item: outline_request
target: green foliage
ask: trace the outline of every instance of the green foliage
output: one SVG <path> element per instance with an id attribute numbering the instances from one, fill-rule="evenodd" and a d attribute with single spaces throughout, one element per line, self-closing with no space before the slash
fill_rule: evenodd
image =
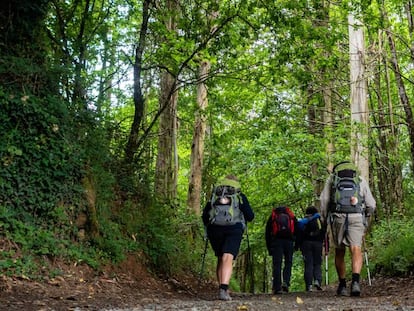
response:
<path id="1" fill-rule="evenodd" d="M 377 224 L 372 232 L 370 241 L 371 243 L 372 255 L 370 254 L 372 264 L 377 272 L 385 275 L 398 276 L 408 275 L 414 268 L 414 232 L 412 229 L 412 219 L 409 217 L 396 217 L 388 222 L 384 220 Z"/>
<path id="2" fill-rule="evenodd" d="M 68 125 L 69 115 L 62 102 L 53 98 L 40 99 L 29 95 L 19 94 L 9 94 L 0 89 L 1 112 L 0 117 L 0 131 L 5 134 L 0 137 L 0 200 L 3 204 L 12 206 L 22 213 L 26 213 L 34 216 L 47 215 L 52 212 L 59 202 L 70 200 L 73 196 L 79 193 L 78 181 L 81 174 L 81 154 L 78 149 L 75 141 L 69 140 Z"/>

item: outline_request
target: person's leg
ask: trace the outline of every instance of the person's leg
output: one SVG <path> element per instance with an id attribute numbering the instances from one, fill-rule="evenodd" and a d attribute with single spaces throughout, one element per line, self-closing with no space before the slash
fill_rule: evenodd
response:
<path id="1" fill-rule="evenodd" d="M 360 292 L 361 292 L 359 281 L 360 281 L 360 273 L 362 268 L 363 260 L 361 248 L 360 246 L 350 246 L 350 249 L 352 261 L 352 275 L 351 292 L 351 296 L 360 296 Z"/>
<path id="2" fill-rule="evenodd" d="M 346 275 L 345 254 L 345 248 L 336 248 L 335 251 L 335 265 L 339 281 L 339 285 L 337 290 L 337 294 L 340 295 L 346 295 L 346 281 L 345 277 Z"/>
<path id="3" fill-rule="evenodd" d="M 361 248 L 363 237 L 365 230 L 363 219 L 363 217 L 359 215 L 353 215 L 349 217 L 349 221 L 348 234 L 347 239 L 348 239 L 352 262 L 352 275 L 351 290 L 350 292 L 351 296 L 360 296 L 361 290 L 359 280 L 360 282 L 360 273 L 362 268 L 363 262 L 363 258 Z"/>
<path id="4" fill-rule="evenodd" d="M 315 282 L 316 287 L 318 290 L 322 290 L 322 262 L 323 262 L 322 258 L 322 254 L 323 246 L 321 242 L 315 241 L 316 242 L 312 242 L 313 258 L 313 278 Z"/>
<path id="5" fill-rule="evenodd" d="M 307 291 L 311 290 L 312 285 L 313 273 L 312 268 L 313 270 L 313 256 L 310 241 L 304 241 L 302 247 L 302 253 L 304 261 L 304 275 L 305 287 Z"/>
<path id="6" fill-rule="evenodd" d="M 221 272 L 222 260 L 222 256 L 218 256 L 217 259 L 216 271 L 216 275 L 218 283 L 219 286 L 220 284 L 221 278 L 220 276 Z"/>
<path id="7" fill-rule="evenodd" d="M 219 299 L 224 300 L 231 300 L 228 289 L 232 273 L 233 265 L 233 260 L 235 260 L 238 254 L 242 238 L 243 231 L 241 227 L 226 227 L 224 226 L 222 230 L 222 237 L 223 241 L 220 249 L 222 254 L 220 263 L 219 268 L 218 276 L 219 280 Z"/>
<path id="8" fill-rule="evenodd" d="M 228 253 L 224 253 L 220 261 L 218 275 L 219 284 L 223 284 L 227 285 L 229 284 L 232 273 L 233 263 L 233 255 Z"/>
<path id="9" fill-rule="evenodd" d="M 272 253 L 273 276 L 273 280 L 272 289 L 274 294 L 280 293 L 281 291 L 281 270 L 282 266 L 283 250 L 280 241 L 278 241 L 275 245 L 275 246 Z"/>
<path id="10" fill-rule="evenodd" d="M 283 279 L 283 283 L 287 286 L 283 289 L 287 292 L 290 286 L 291 274 L 293 259 L 294 244 L 293 241 L 289 240 L 284 240 L 284 260 Z"/>
<path id="11" fill-rule="evenodd" d="M 362 268 L 363 260 L 362 251 L 360 246 L 350 246 L 350 250 L 352 258 L 352 272 L 355 273 L 360 274 Z"/>

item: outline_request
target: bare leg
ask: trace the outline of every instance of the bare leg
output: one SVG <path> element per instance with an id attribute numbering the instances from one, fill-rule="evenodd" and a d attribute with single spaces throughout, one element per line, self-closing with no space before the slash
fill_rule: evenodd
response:
<path id="1" fill-rule="evenodd" d="M 224 284 L 228 285 L 229 284 L 232 273 L 233 263 L 233 255 L 229 253 L 224 253 L 219 262 L 218 267 L 218 278 L 219 284 Z"/>
<path id="2" fill-rule="evenodd" d="M 352 272 L 355 273 L 360 274 L 362 267 L 363 262 L 363 258 L 361 248 L 360 246 L 350 246 L 350 250 L 352 258 Z"/>
<path id="3" fill-rule="evenodd" d="M 340 249 L 336 248 L 335 251 L 335 263 L 337 274 L 340 279 L 345 279 L 346 274 L 345 255 L 345 247 L 344 249 Z"/>
<path id="4" fill-rule="evenodd" d="M 217 257 L 216 273 L 217 280 L 219 285 L 220 285 L 220 274 L 222 263 L 222 257 Z"/>

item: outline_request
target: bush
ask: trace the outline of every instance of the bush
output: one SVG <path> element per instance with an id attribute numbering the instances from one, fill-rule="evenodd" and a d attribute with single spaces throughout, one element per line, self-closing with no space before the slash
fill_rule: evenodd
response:
<path id="1" fill-rule="evenodd" d="M 382 274 L 392 276 L 404 276 L 409 274 L 414 269 L 414 243 L 411 242 L 414 240 L 414 232 L 412 229 L 412 219 L 399 217 L 388 221 L 382 221 L 376 225 L 372 233 L 371 244 L 372 242 L 372 260 L 376 271 Z"/>

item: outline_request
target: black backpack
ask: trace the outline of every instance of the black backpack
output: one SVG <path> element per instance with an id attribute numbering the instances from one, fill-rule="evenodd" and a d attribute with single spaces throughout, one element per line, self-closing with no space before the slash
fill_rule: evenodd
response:
<path id="1" fill-rule="evenodd" d="M 322 224 L 320 218 L 315 218 L 311 220 L 304 226 L 304 230 L 303 230 L 305 235 L 312 238 L 315 238 L 320 236 L 322 232 Z M 305 216 L 310 218 L 313 216 Z"/>
<path id="2" fill-rule="evenodd" d="M 335 166 L 332 176 L 330 207 L 330 212 L 347 213 L 362 213 L 363 199 L 360 194 L 360 179 L 356 167 L 352 164 L 348 162 L 343 162 Z"/>

